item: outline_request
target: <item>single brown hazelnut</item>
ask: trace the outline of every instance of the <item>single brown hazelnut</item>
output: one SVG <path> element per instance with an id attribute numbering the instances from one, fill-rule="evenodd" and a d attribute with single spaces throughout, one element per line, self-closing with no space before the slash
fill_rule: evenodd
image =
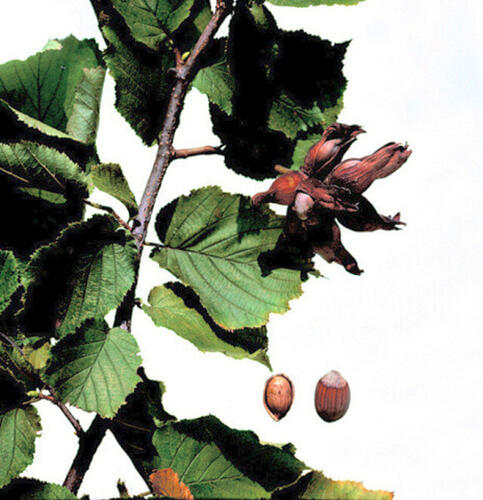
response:
<path id="1" fill-rule="evenodd" d="M 318 381 L 315 392 L 315 406 L 318 414 L 325 422 L 333 422 L 343 417 L 347 411 L 350 403 L 350 389 L 347 382 L 338 371 L 333 370 L 326 374 Z"/>
<path id="2" fill-rule="evenodd" d="M 294 398 L 294 389 L 291 381 L 285 374 L 277 374 L 268 379 L 265 384 L 263 399 L 264 406 L 269 415 L 276 421 L 278 421 L 286 415 L 290 409 Z"/>

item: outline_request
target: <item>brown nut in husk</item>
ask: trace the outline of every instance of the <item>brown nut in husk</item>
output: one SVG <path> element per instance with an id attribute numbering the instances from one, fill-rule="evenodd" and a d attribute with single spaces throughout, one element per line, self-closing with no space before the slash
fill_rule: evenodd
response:
<path id="1" fill-rule="evenodd" d="M 343 417 L 347 411 L 350 403 L 350 389 L 347 382 L 338 371 L 333 370 L 326 374 L 318 381 L 315 392 L 315 406 L 318 414 L 325 422 L 333 422 Z"/>
<path id="2" fill-rule="evenodd" d="M 294 391 L 292 383 L 286 375 L 282 374 L 277 374 L 268 379 L 265 384 L 263 399 L 264 406 L 269 415 L 276 421 L 281 420 L 289 411 L 294 398 Z"/>

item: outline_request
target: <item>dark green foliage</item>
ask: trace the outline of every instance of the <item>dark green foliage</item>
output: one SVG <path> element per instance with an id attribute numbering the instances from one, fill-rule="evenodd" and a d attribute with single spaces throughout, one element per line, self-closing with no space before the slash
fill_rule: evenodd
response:
<path id="1" fill-rule="evenodd" d="M 275 177 L 273 167 L 277 164 L 289 166 L 293 163 L 293 154 L 298 140 L 303 139 L 309 134 L 319 133 L 337 117 L 346 83 L 342 70 L 347 43 L 335 44 L 300 31 L 288 32 L 279 29 L 267 8 L 253 4 L 250 8 L 239 2 L 231 21 L 225 59 L 219 55 L 214 56 L 212 66 L 205 69 L 194 85 L 209 96 L 214 132 L 219 136 L 225 146 L 225 159 L 227 166 L 242 174 L 257 178 Z"/>
<path id="2" fill-rule="evenodd" d="M 134 273 L 137 251 L 132 237 L 110 216 L 95 216 L 86 222 L 73 224 L 60 235 L 55 242 L 38 250 L 33 256 L 28 268 L 29 284 L 25 296 L 25 307 L 22 317 L 24 326 L 29 335 L 62 336 L 73 332 L 88 318 L 100 318 L 119 305 L 134 281 Z"/>

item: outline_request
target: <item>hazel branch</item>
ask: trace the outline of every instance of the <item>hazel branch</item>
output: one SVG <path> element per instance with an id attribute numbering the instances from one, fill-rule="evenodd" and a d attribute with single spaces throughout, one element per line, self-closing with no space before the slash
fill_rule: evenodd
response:
<path id="1" fill-rule="evenodd" d="M 186 61 L 178 57 L 175 72 L 176 81 L 172 90 L 158 143 L 158 151 L 139 206 L 139 212 L 133 222 L 133 228 L 132 232 L 136 240 L 139 258 L 141 257 L 149 223 L 153 212 L 155 202 L 165 174 L 168 167 L 173 158 L 173 149 L 172 145 L 175 132 L 178 126 L 181 112 L 189 85 L 194 77 L 199 57 L 214 37 L 220 26 L 232 8 L 232 0 L 217 0 L 215 12 L 203 31 Z M 89 428 L 80 438 L 78 450 L 63 485 L 76 494 L 108 427 L 108 421 L 96 416 Z M 139 270 L 138 260 L 135 283 L 116 312 L 115 325 L 130 330 L 132 313 L 135 306 L 135 292 Z M 102 4 L 104 0 L 90 0 L 98 19 L 102 22 Z"/>

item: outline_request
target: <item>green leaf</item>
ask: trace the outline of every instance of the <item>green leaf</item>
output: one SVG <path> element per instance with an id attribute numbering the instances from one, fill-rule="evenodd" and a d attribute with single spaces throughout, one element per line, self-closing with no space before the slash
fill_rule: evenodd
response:
<path id="1" fill-rule="evenodd" d="M 137 342 L 130 332 L 119 328 L 108 330 L 106 323 L 98 322 L 85 327 L 83 331 L 79 331 L 64 338 L 57 343 L 52 350 L 52 360 L 45 377 L 47 382 L 54 387 L 59 398 L 65 403 L 70 403 L 87 411 L 94 411 L 103 417 L 113 417 L 126 398 L 134 389 L 139 380 L 136 371 L 141 363 Z"/>
<path id="2" fill-rule="evenodd" d="M 352 481 L 337 481 L 329 479 L 322 472 L 314 471 L 304 476 L 295 484 L 276 492 L 273 497 L 274 500 L 290 500 L 294 498 L 305 500 L 315 499 L 334 500 L 346 499 L 349 500 L 393 500 L 393 494 L 386 491 L 376 490 L 368 490 L 361 483 Z"/>
<path id="3" fill-rule="evenodd" d="M 321 123 L 323 119 L 323 115 L 319 107 L 316 105 L 309 109 L 304 108 L 298 105 L 285 95 L 281 95 L 273 103 L 268 120 L 268 126 L 273 130 L 277 130 L 283 133 L 291 139 L 295 139 L 300 131 L 307 131 L 310 127 L 315 126 Z"/>
<path id="4" fill-rule="evenodd" d="M 359 3 L 364 0 L 268 0 L 268 2 L 278 6 L 304 7 L 312 6 L 325 5 L 331 6 L 332 5 L 344 5 L 346 6 L 355 5 Z"/>
<path id="5" fill-rule="evenodd" d="M 215 104 L 224 112 L 228 114 L 232 114 L 232 99 L 235 86 L 235 82 L 233 76 L 229 70 L 227 65 L 226 56 L 221 53 L 220 59 L 209 66 L 199 70 L 193 82 L 193 86 L 202 93 L 206 95 L 211 103 Z"/>
<path id="6" fill-rule="evenodd" d="M 151 318 L 156 325 L 170 329 L 193 344 L 202 352 L 219 352 L 236 359 L 252 359 L 261 363 L 271 369 L 270 363 L 267 355 L 268 343 L 265 327 L 232 331 L 222 329 L 209 316 L 192 290 L 178 283 L 171 283 L 166 285 L 153 288 L 149 295 L 149 306 L 143 304 L 143 309 Z"/>
<path id="7" fill-rule="evenodd" d="M 74 500 L 78 498 L 75 495 L 67 489 L 57 484 L 40 481 L 36 479 L 24 478 L 18 478 L 0 490 L 0 500 L 9 500 L 13 499 L 18 500 Z"/>
<path id="8" fill-rule="evenodd" d="M 120 165 L 108 163 L 110 164 L 101 164 L 92 168 L 91 173 L 91 177 L 95 187 L 104 192 L 114 197 L 120 201 L 125 205 L 129 212 L 130 217 L 133 217 L 138 212 L 138 206 L 135 198 L 122 171 Z"/>
<path id="9" fill-rule="evenodd" d="M 83 81 L 85 77 L 84 68 L 97 68 L 100 64 L 100 55 L 95 40 L 84 40 L 80 41 L 73 36 L 50 43 L 47 48 L 23 61 L 16 60 L 10 61 L 0 66 L 0 97 L 6 101 L 17 110 L 62 132 L 66 132 L 68 121 L 72 114 L 78 111 L 75 104 L 78 87 Z M 83 95 L 85 89 L 81 88 L 79 93 Z"/>
<path id="10" fill-rule="evenodd" d="M 237 172 L 255 178 L 275 177 L 276 173 L 273 168 L 275 164 L 290 165 L 293 161 L 293 154 L 297 141 L 309 134 L 321 133 L 324 127 L 335 121 L 342 104 L 342 97 L 346 84 L 342 71 L 347 43 L 334 44 L 302 31 L 292 32 L 280 30 L 266 7 L 254 4 L 249 8 L 243 3 L 238 3 L 230 25 L 230 31 L 224 57 L 217 54 L 212 57 L 212 65 L 204 71 L 222 70 L 232 75 L 234 85 L 232 89 L 225 85 L 222 93 L 204 87 L 211 103 L 210 108 L 214 131 L 225 146 L 224 154 L 226 165 Z M 220 98 L 222 103 L 229 103 L 231 107 L 220 107 Z"/>
<path id="11" fill-rule="evenodd" d="M 157 451 L 157 455 L 147 468 L 155 469 L 171 468 L 178 473 L 181 482 L 187 485 L 195 498 L 239 498 L 270 498 L 270 492 L 276 488 L 295 481 L 305 466 L 288 451 L 274 446 L 262 445 L 255 434 L 250 431 L 238 431 L 229 428 L 212 416 L 166 424 L 156 431 L 153 438 L 153 443 Z"/>
<path id="12" fill-rule="evenodd" d="M 87 185 L 86 176 L 78 166 L 63 153 L 43 145 L 27 142 L 21 142 L 14 144 L 0 144 L 0 177 L 11 184 L 23 187 L 40 189 L 63 194 L 75 188 L 82 196 L 87 196 Z"/>
<path id="13" fill-rule="evenodd" d="M 118 306 L 134 282 L 137 253 L 135 242 L 131 235 L 125 230 L 110 216 L 97 215 L 85 222 L 70 224 L 51 245 L 38 249 L 34 254 L 27 269 L 29 281 L 25 296 L 25 307 L 22 319 L 26 330 L 30 335 L 51 336 L 57 329 L 57 334 L 61 336 L 72 333 L 86 320 L 92 318 L 102 318 L 110 311 Z"/>
<path id="14" fill-rule="evenodd" d="M 218 187 L 209 187 L 192 191 L 189 197 L 182 196 L 158 214 L 156 229 L 164 247 L 153 250 L 151 257 L 162 267 L 167 269 L 198 294 L 202 304 L 216 323 L 227 329 L 262 326 L 266 323 L 271 312 L 283 313 L 287 310 L 289 301 L 302 294 L 300 272 L 278 268 L 269 273 L 264 272 L 259 262 L 260 254 L 273 248 L 282 231 L 284 218 L 276 215 L 265 207 L 260 210 L 253 209 L 249 198 L 222 192 Z"/>
<path id="15" fill-rule="evenodd" d="M 71 136 L 80 141 L 87 144 L 95 144 L 99 121 L 100 104 L 105 76 L 105 70 L 101 67 L 83 70 L 84 75 L 77 87 L 72 108 L 72 111 L 66 126 L 66 130 Z"/>
<path id="16" fill-rule="evenodd" d="M 175 66 L 174 56 L 167 50 L 156 54 L 129 42 L 119 36 L 117 32 L 109 26 L 105 26 L 102 31 L 108 44 L 108 48 L 105 53 L 105 61 L 116 83 L 116 108 L 142 140 L 149 146 L 155 142 L 160 132 L 169 97 L 172 87 L 172 83 L 166 70 Z"/>
<path id="17" fill-rule="evenodd" d="M 112 421 L 110 428 L 116 439 L 129 457 L 140 474 L 147 480 L 150 471 L 144 471 L 144 463 L 151 461 L 156 453 L 152 443 L 152 437 L 158 426 L 167 421 L 173 420 L 175 418 L 164 410 L 162 402 L 162 397 L 165 391 L 164 384 L 147 378 L 142 368 L 139 368 L 138 373 L 142 380 L 127 398 Z"/>
<path id="18" fill-rule="evenodd" d="M 129 27 L 134 38 L 149 47 L 155 49 L 162 43 L 171 40 L 174 32 L 180 27 L 181 23 L 187 19 L 194 2 L 193 0 L 113 0 L 114 7 L 121 13 Z"/>
<path id="19" fill-rule="evenodd" d="M 0 251 L 0 314 L 3 313 L 9 304 L 12 296 L 19 286 L 19 279 L 17 267 L 17 262 L 12 252 L 6 251 Z"/>
<path id="20" fill-rule="evenodd" d="M 12 479 L 19 475 L 26 467 L 32 463 L 35 449 L 35 440 L 38 436 L 41 430 L 40 419 L 36 410 L 33 406 L 27 406 L 23 408 L 16 408 L 0 415 L 0 487 L 4 486 Z"/>

